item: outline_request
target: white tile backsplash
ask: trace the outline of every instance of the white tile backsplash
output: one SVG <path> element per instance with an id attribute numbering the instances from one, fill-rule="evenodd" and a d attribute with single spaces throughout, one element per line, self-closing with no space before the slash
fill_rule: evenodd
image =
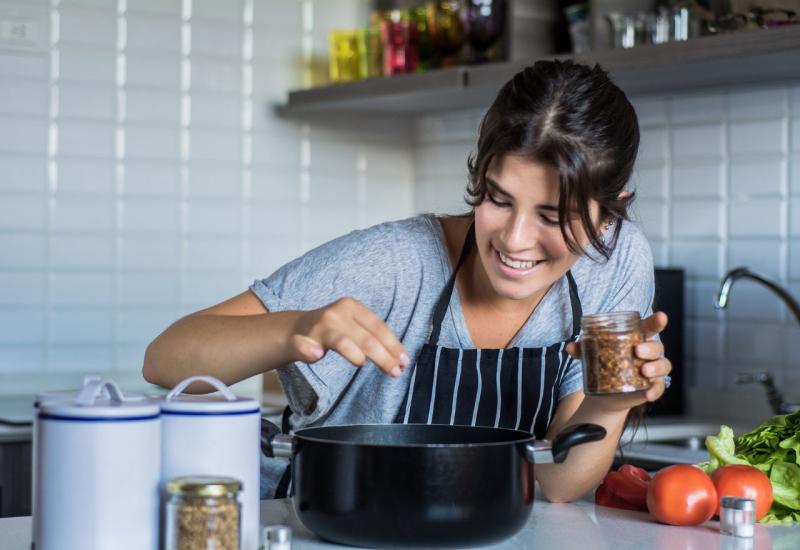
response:
<path id="1" fill-rule="evenodd" d="M 113 199 L 106 197 L 61 197 L 53 201 L 52 209 L 52 228 L 57 232 L 81 231 L 107 233 L 113 231 L 115 224 L 115 211 Z"/>
<path id="2" fill-rule="evenodd" d="M 752 196 L 765 195 L 784 195 L 784 157 L 780 156 L 762 155 L 758 160 L 732 161 L 730 165 L 730 189 L 732 194 Z"/>
<path id="3" fill-rule="evenodd" d="M 176 270 L 180 269 L 181 247 L 179 237 L 147 236 L 135 236 L 131 235 L 121 238 L 118 245 L 119 267 L 125 270 Z"/>
<path id="4" fill-rule="evenodd" d="M 58 150 L 60 154 L 84 157 L 91 156 L 106 159 L 115 155 L 115 128 L 111 122 L 105 123 L 66 121 L 59 123 L 58 138 Z"/>
<path id="5" fill-rule="evenodd" d="M 50 300 L 52 305 L 56 307 L 67 306 L 99 306 L 112 307 L 114 303 L 114 274 L 111 270 L 93 272 L 76 270 L 77 271 L 55 271 L 50 276 Z"/>
<path id="6" fill-rule="evenodd" d="M 163 270 L 161 271 L 123 271 L 119 273 L 118 280 L 117 294 L 119 306 L 151 306 L 155 307 L 179 303 L 180 291 L 180 272 L 176 270 L 169 271 Z"/>
<path id="7" fill-rule="evenodd" d="M 0 271 L 0 287 L 3 291 L 0 295 L 0 307 L 13 306 L 32 306 L 41 307 L 45 305 L 47 293 L 47 281 L 44 273 L 40 271 L 26 270 L 15 270 L 13 271 Z"/>
<path id="8" fill-rule="evenodd" d="M 125 93 L 125 120 L 130 123 L 154 123 L 166 125 L 178 126 L 180 122 L 180 93 L 176 90 L 158 90 L 129 87 Z"/>
<path id="9" fill-rule="evenodd" d="M 50 238 L 49 251 L 50 268 L 79 269 L 111 269 L 114 265 L 114 237 L 103 235 L 79 234 L 60 234 L 56 233 Z"/>
<path id="10" fill-rule="evenodd" d="M 722 119 L 725 113 L 726 99 L 725 95 L 714 93 L 705 93 L 703 94 L 684 94 L 676 96 L 669 101 L 670 120 L 674 123 L 683 124 L 695 124 L 705 122 L 714 122 Z"/>
<path id="11" fill-rule="evenodd" d="M 128 125 L 125 132 L 125 148 L 126 156 L 132 159 L 176 161 L 180 158 L 180 132 L 179 127 L 165 126 Z"/>
<path id="12" fill-rule="evenodd" d="M 122 232 L 126 234 L 155 234 L 174 235 L 180 230 L 180 203 L 173 199 L 164 197 L 162 198 L 130 198 L 123 202 L 120 214 L 120 227 Z"/>
<path id="13" fill-rule="evenodd" d="M 752 239 L 738 239 L 729 241 L 728 250 L 728 268 L 732 269 L 741 266 L 745 266 L 765 274 L 775 279 L 781 279 L 781 264 L 782 248 L 780 240 Z"/>
<path id="14" fill-rule="evenodd" d="M 731 93 L 729 97 L 729 111 L 731 120 L 761 119 L 765 118 L 784 117 L 788 112 L 788 89 L 783 86 Z"/>
<path id="15" fill-rule="evenodd" d="M 116 42 L 116 15 L 115 11 L 79 8 L 63 5 L 59 11 L 59 41 L 64 44 L 84 44 L 103 49 L 109 49 L 114 47 Z"/>
<path id="16" fill-rule="evenodd" d="M 748 155 L 766 153 L 784 153 L 786 149 L 785 119 L 777 119 L 764 121 L 744 122 L 731 122 L 730 127 L 730 151 L 732 155 L 741 154 Z"/>
<path id="17" fill-rule="evenodd" d="M 686 200 L 673 200 L 671 207 L 671 232 L 673 237 L 680 238 L 722 238 L 722 209 L 720 204 L 716 201 L 708 199 L 698 199 Z"/>
<path id="18" fill-rule="evenodd" d="M 172 91 L 179 90 L 180 82 L 180 56 L 175 53 L 153 52 L 126 52 L 126 83 L 133 87 L 143 87 L 161 89 Z"/>
<path id="19" fill-rule="evenodd" d="M 19 54 L 9 51 L 0 51 L 0 76 L 7 77 L 18 77 L 42 80 L 48 79 L 50 67 L 48 56 L 43 54 L 37 55 L 23 54 Z M 47 91 L 45 87 L 43 91 Z"/>
<path id="20" fill-rule="evenodd" d="M 47 158 L 43 155 L 1 154 L 0 161 L 3 172 L 0 178 L 0 193 L 13 192 L 45 192 L 47 184 Z"/>
<path id="21" fill-rule="evenodd" d="M 239 200 L 205 199 L 194 199 L 187 202 L 187 233 L 191 235 L 216 235 L 237 236 L 242 234 L 242 206 Z"/>
<path id="22" fill-rule="evenodd" d="M 113 348 L 109 345 L 78 345 L 70 343 L 55 345 L 47 349 L 47 364 L 49 373 L 58 373 L 71 372 L 76 374 L 76 379 L 87 373 L 107 372 L 114 363 L 113 358 Z"/>
<path id="23" fill-rule="evenodd" d="M 9 81 L 4 79 L 3 83 L 0 87 L 0 113 L 12 115 L 23 115 L 46 118 L 48 113 L 49 103 L 49 90 L 39 82 L 34 80 L 26 81 Z"/>
<path id="24" fill-rule="evenodd" d="M 14 232 L 0 232 L 0 249 L 2 253 L 0 257 L 0 268 L 45 268 L 47 260 L 48 237 L 42 233 L 22 233 L 15 230 Z"/>
<path id="25" fill-rule="evenodd" d="M 71 118 L 113 121 L 116 115 L 117 100 L 115 91 L 111 89 L 105 89 L 85 84 L 65 84 L 59 87 L 59 117 L 63 119 Z"/>
<path id="26" fill-rule="evenodd" d="M 692 126 L 677 126 L 673 128 L 671 141 L 673 158 L 678 160 L 702 157 L 713 159 L 721 157 L 723 153 L 723 129 L 721 123 Z"/>
<path id="27" fill-rule="evenodd" d="M 40 195 L 19 194 L 15 195 L 6 195 L 0 203 L 0 231 L 6 230 L 45 230 L 47 223 L 47 205 L 45 199 Z"/>
<path id="28" fill-rule="evenodd" d="M 115 188 L 115 165 L 112 159 L 94 159 L 88 160 L 73 158 L 66 158 L 58 163 L 58 176 L 56 190 L 56 194 L 97 194 L 112 195 Z"/>
<path id="29" fill-rule="evenodd" d="M 58 73 L 61 80 L 66 81 L 89 83 L 99 86 L 112 87 L 115 81 L 116 73 L 116 55 L 114 49 L 102 50 L 95 50 L 80 46 L 64 45 L 59 48 L 59 57 Z"/>
<path id="30" fill-rule="evenodd" d="M 242 163 L 243 141 L 241 131 L 227 130 L 193 129 L 190 135 L 190 158 L 194 160 L 224 162 L 236 165 Z"/>
<path id="31" fill-rule="evenodd" d="M 43 309 L 39 308 L 26 308 L 24 309 L 11 307 L 3 309 L 3 314 L 0 318 L 0 345 L 10 345 L 17 346 L 21 344 L 35 344 L 42 343 L 45 338 L 45 314 Z"/>
<path id="32" fill-rule="evenodd" d="M 732 237 L 761 237 L 779 239 L 785 235 L 784 201 L 780 199 L 764 198 L 752 199 L 732 200 L 729 204 L 728 225 L 729 229 L 728 234 Z"/>
<path id="33" fill-rule="evenodd" d="M 177 24 L 175 16 L 161 16 L 130 14 L 127 17 L 126 47 L 127 51 L 145 52 L 150 51 L 167 52 L 177 55 L 180 51 L 180 33 L 176 32 Z"/>
<path id="34" fill-rule="evenodd" d="M 47 151 L 48 129 L 47 121 L 40 118 L 0 116 L 0 126 L 3 130 L 0 134 L 0 150 L 8 154 L 24 153 L 41 154 Z"/>
<path id="35" fill-rule="evenodd" d="M 720 261 L 723 247 L 721 242 L 694 240 L 673 240 L 670 247 L 671 255 L 671 265 L 683 267 L 688 280 L 703 278 L 708 279 L 715 279 L 721 276 Z"/>
<path id="36" fill-rule="evenodd" d="M 48 322 L 49 337 L 51 342 L 58 344 L 111 344 L 113 337 L 113 326 L 114 312 L 112 308 L 92 309 L 58 308 L 51 311 Z"/>
<path id="37" fill-rule="evenodd" d="M 687 198 L 711 198 L 720 199 L 724 192 L 721 164 L 717 161 L 712 162 L 701 162 L 692 164 L 674 163 L 672 167 L 672 193 L 674 197 Z"/>
<path id="38" fill-rule="evenodd" d="M 143 161 L 129 160 L 125 163 L 124 178 L 124 184 L 122 190 L 123 195 L 138 196 L 166 196 L 173 197 L 178 196 L 180 189 L 180 170 L 176 163 L 167 161 Z"/>

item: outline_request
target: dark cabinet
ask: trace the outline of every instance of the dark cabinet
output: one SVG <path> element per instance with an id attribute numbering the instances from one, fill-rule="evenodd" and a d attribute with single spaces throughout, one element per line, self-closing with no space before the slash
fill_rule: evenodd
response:
<path id="1" fill-rule="evenodd" d="M 21 442 L 14 442 L 0 443 L 0 517 L 26 516 L 31 514 L 31 485 L 32 463 L 31 444 L 28 440 Z"/>

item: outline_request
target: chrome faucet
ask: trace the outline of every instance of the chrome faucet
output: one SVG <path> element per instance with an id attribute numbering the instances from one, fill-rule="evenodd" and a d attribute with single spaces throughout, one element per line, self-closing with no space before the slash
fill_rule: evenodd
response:
<path id="1" fill-rule="evenodd" d="M 723 309 L 727 307 L 731 288 L 734 282 L 741 278 L 748 278 L 762 284 L 777 294 L 788 308 L 794 315 L 796 319 L 800 324 L 800 305 L 789 293 L 768 277 L 754 272 L 745 267 L 738 267 L 728 272 L 722 280 L 721 287 L 715 298 L 714 305 L 716 309 Z M 775 414 L 786 414 L 794 411 L 800 406 L 785 402 L 779 390 L 775 387 L 772 375 L 766 371 L 758 374 L 746 373 L 739 373 L 734 381 L 738 384 L 753 383 L 760 383 L 766 390 L 769 402 Z"/>

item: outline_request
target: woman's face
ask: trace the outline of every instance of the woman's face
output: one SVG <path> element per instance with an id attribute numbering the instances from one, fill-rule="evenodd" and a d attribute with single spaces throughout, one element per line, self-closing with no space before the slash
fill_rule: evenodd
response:
<path id="1" fill-rule="evenodd" d="M 494 298 L 502 300 L 527 300 L 541 295 L 570 269 L 578 257 L 570 251 L 561 232 L 558 221 L 559 175 L 557 169 L 551 165 L 531 161 L 519 156 L 507 155 L 491 162 L 486 174 L 487 196 L 483 202 L 475 208 L 475 233 L 480 262 Z M 589 242 L 581 224 L 576 210 L 570 213 L 570 231 L 582 248 Z M 591 201 L 590 210 L 593 222 L 599 223 L 599 207 L 596 201 Z"/>

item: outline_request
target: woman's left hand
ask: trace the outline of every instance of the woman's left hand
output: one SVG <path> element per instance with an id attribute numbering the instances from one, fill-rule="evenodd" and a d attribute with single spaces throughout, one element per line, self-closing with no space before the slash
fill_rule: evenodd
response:
<path id="1" fill-rule="evenodd" d="M 642 328 L 646 341 L 636 346 L 635 353 L 638 358 L 645 361 L 640 367 L 642 375 L 650 380 L 652 386 L 643 393 L 637 392 L 631 394 L 610 396 L 602 396 L 602 400 L 609 405 L 613 404 L 613 408 L 630 408 L 646 402 L 656 401 L 664 392 L 666 388 L 664 379 L 672 370 L 671 362 L 663 355 L 664 351 L 663 342 L 652 339 L 667 327 L 668 317 L 664 312 L 656 312 L 650 316 L 642 320 Z M 568 345 L 566 349 L 574 358 L 581 359 L 581 352 L 579 342 L 573 342 Z"/>

